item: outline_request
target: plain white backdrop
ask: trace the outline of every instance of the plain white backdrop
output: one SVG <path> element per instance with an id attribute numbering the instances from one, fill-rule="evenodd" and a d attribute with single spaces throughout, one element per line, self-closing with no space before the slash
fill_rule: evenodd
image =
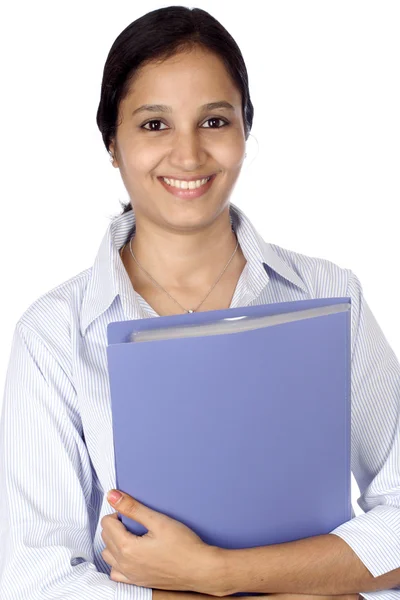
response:
<path id="1" fill-rule="evenodd" d="M 396 0 L 311 0 L 257 0 L 235 3 L 228 0 L 199 1 L 192 5 L 207 10 L 224 25 L 239 45 L 248 69 L 251 97 L 255 112 L 245 163 L 231 199 L 251 218 L 265 240 L 304 254 L 324 258 L 352 271 L 360 278 L 368 302 L 396 355 L 400 357 L 399 273 L 400 141 L 400 3 Z M 0 387 L 3 391 L 14 327 L 21 315 L 39 296 L 92 265 L 110 218 L 121 211 L 120 201 L 129 200 L 118 170 L 112 167 L 95 121 L 103 69 L 109 49 L 121 30 L 144 13 L 173 3 L 147 2 L 144 10 L 135 1 L 47 1 L 4 3 L 0 13 L 1 109 L 1 263 L 2 287 L 0 311 L 2 342 L 0 346 Z M 357 515 L 362 512 L 356 503 L 360 491 L 352 480 L 352 504 Z"/>

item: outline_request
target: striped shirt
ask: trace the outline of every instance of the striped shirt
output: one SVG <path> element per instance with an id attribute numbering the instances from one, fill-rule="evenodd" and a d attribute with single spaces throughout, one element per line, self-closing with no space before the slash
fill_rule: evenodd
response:
<path id="1" fill-rule="evenodd" d="M 105 546 L 101 536 L 101 518 L 114 512 L 106 497 L 108 490 L 116 487 L 111 412 L 106 351 L 108 322 L 159 316 L 134 289 L 120 257 L 119 250 L 135 232 L 135 213 L 131 211 L 116 217 L 110 222 L 92 266 L 46 293 L 30 305 L 16 324 L 6 378 L 0 428 L 0 599 L 5 600 L 112 600 L 152 600 L 152 589 L 113 581 L 109 577 L 111 568 L 100 555 Z M 247 262 L 238 281 L 230 307 L 329 297 L 351 297 L 351 386 L 352 412 L 351 435 L 351 468 L 361 493 L 358 503 L 364 512 L 330 532 L 343 538 L 375 578 L 400 567 L 400 365 L 364 298 L 361 282 L 353 272 L 324 259 L 302 255 L 264 241 L 243 211 L 231 203 L 230 219 Z M 363 593 L 364 598 L 378 600 L 400 600 L 400 586 L 391 590 Z"/>

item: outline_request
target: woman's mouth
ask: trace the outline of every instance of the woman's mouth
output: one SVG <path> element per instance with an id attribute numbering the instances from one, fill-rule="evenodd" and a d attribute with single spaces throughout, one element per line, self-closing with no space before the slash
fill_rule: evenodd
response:
<path id="1" fill-rule="evenodd" d="M 200 180 L 194 182 L 190 182 L 190 186 L 194 184 L 199 187 L 185 189 L 176 185 L 182 185 L 182 182 L 161 177 L 158 177 L 158 179 L 166 190 L 172 194 L 177 197 L 185 199 L 189 199 L 196 198 L 202 195 L 207 192 L 210 188 L 216 176 L 216 173 L 210 177 L 208 181 Z M 189 186 L 189 182 L 185 182 L 186 185 Z"/>

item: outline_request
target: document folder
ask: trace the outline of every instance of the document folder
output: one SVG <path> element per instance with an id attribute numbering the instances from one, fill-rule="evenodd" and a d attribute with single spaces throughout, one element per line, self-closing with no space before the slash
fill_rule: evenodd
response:
<path id="1" fill-rule="evenodd" d="M 107 326 L 107 349 L 117 487 L 149 507 L 184 523 L 209 544 L 229 549 L 236 549 L 282 543 L 327 533 L 352 518 L 351 497 L 350 440 L 351 420 L 350 377 L 351 297 L 303 300 L 115 322 Z M 148 529 L 119 513 L 118 517 L 131 533 L 142 536 Z"/>

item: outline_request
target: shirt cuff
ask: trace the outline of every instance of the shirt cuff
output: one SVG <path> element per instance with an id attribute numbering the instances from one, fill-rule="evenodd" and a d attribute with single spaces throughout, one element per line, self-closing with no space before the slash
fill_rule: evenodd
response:
<path id="1" fill-rule="evenodd" d="M 363 592 L 359 594 L 361 600 L 365 599 L 366 600 L 400 600 L 400 587 L 395 588 L 390 590 L 384 591 L 367 592 Z"/>
<path id="2" fill-rule="evenodd" d="M 117 586 L 116 591 L 115 600 L 152 600 L 153 593 L 153 589 L 120 582 L 117 582 Z"/>
<path id="3" fill-rule="evenodd" d="M 344 523 L 330 532 L 342 538 L 352 549 L 375 578 L 400 567 L 400 512 L 399 508 L 383 505 L 378 505 L 366 513 L 357 516 Z M 393 599 L 400 600 L 400 591 L 393 590 L 394 596 L 388 596 L 383 592 L 369 592 L 364 595 L 369 600 Z M 384 594 L 381 598 L 380 594 Z"/>

